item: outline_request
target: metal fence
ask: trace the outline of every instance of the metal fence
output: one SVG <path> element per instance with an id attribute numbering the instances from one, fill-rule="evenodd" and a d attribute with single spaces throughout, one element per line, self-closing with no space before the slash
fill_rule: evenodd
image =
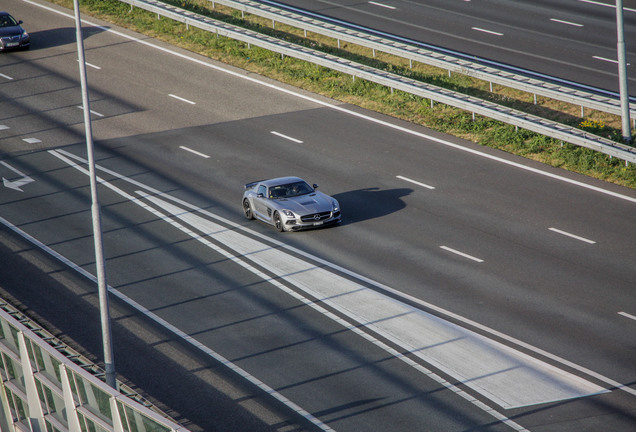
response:
<path id="1" fill-rule="evenodd" d="M 456 73 L 473 77 L 491 83 L 500 85 L 533 94 L 536 102 L 537 95 L 581 106 L 582 112 L 584 107 L 620 116 L 622 112 L 619 98 L 587 91 L 581 86 L 575 87 L 555 79 L 547 80 L 530 77 L 528 74 L 515 73 L 511 68 L 496 67 L 477 62 L 453 52 L 439 48 L 429 49 L 410 43 L 372 33 L 368 30 L 358 29 L 351 25 L 347 26 L 327 21 L 322 17 L 313 17 L 306 11 L 299 13 L 294 12 L 293 8 L 285 9 L 261 2 L 246 0 L 209 0 L 213 5 L 219 4 L 239 11 L 271 20 L 273 27 L 277 22 L 308 31 L 338 40 L 338 47 L 341 41 L 347 42 L 371 49 L 374 55 L 378 51 L 404 58 L 411 62 L 418 62 Z M 636 119 L 636 103 L 631 103 L 630 108 L 632 118 Z"/>
<path id="2" fill-rule="evenodd" d="M 564 124 L 559 123 L 480 99 L 374 68 L 339 57 L 236 26 L 153 0 L 120 0 L 120 1 L 168 18 L 209 32 L 215 35 L 233 39 L 278 53 L 305 61 L 363 79 L 425 98 L 437 102 L 462 109 L 469 112 L 491 118 L 559 140 L 598 151 L 628 162 L 636 163 L 636 149 Z"/>
<path id="3" fill-rule="evenodd" d="M 0 386 L 0 431 L 58 432 L 187 432 L 187 430 L 141 403 L 112 388 L 107 385 L 94 374 L 97 368 L 57 340 L 9 305 L 4 303 L 0 305 L 0 372 L 2 379 Z M 120 384 L 119 389 L 126 388 Z"/>

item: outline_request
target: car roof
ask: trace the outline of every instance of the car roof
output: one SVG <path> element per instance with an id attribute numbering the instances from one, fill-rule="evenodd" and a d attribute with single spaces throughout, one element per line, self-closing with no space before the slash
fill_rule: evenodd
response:
<path id="1" fill-rule="evenodd" d="M 285 184 L 293 183 L 301 181 L 305 182 L 304 181 L 304 180 L 298 177 L 292 176 L 288 176 L 290 177 L 282 177 L 261 181 L 260 183 L 265 185 L 268 187 Z"/>

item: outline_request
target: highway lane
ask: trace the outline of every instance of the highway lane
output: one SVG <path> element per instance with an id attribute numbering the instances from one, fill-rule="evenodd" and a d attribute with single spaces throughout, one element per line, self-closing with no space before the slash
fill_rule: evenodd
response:
<path id="1" fill-rule="evenodd" d="M 88 41 L 97 68 L 90 76 L 104 107 L 125 107 L 112 113 L 92 105 L 107 116 L 94 118 L 100 146 L 100 163 L 244 226 L 236 207 L 242 182 L 292 170 L 318 183 L 350 209 L 343 227 L 285 236 L 284 242 L 390 286 L 517 337 L 625 383 L 633 382 L 628 318 L 618 314 L 618 307 L 632 306 L 630 260 L 631 201 L 590 191 L 407 133 L 369 122 L 275 90 L 273 94 L 246 82 L 221 91 L 237 96 L 227 99 L 206 83 L 232 83 L 228 77 L 133 44 L 114 52 L 99 47 L 118 47 L 122 39 L 97 31 Z M 444 430 L 490 424 L 483 414 L 462 402 L 378 350 L 311 310 L 269 287 L 260 291 L 261 280 L 236 268 L 128 201 L 106 190 L 103 196 L 109 245 L 110 284 L 176 323 L 234 359 L 240 359 L 264 381 L 294 394 L 293 400 L 328 419 L 337 431 L 371 424 L 377 430 L 395 430 L 396 419 L 410 426 L 426 419 Z M 76 65 L 51 56 L 48 49 L 10 57 L 29 59 L 29 63 L 13 62 L 41 91 L 18 98 L 30 88 L 19 84 L 2 87 L 8 97 L 19 99 L 30 118 L 2 119 L 11 126 L 0 144 L 13 153 L 11 163 L 37 180 L 27 198 L 3 194 L 2 214 L 79 264 L 90 267 L 85 179 L 48 152 L 20 155 L 21 138 L 34 135 L 42 140 L 30 149 L 43 149 L 81 142 L 73 133 L 80 127 L 72 96 L 55 104 L 74 75 Z M 591 408 L 610 412 L 620 428 L 631 426 L 629 412 L 617 410 L 624 393 L 616 392 L 568 403 L 543 406 L 541 410 L 513 410 L 529 424 L 547 424 L 549 416 L 571 410 L 580 414 Z M 552 226 L 597 240 L 598 249 L 582 249 L 587 243 L 567 243 L 570 238 L 549 230 Z M 512 161 L 520 160 L 458 141 L 462 148 L 478 150 Z M 397 175 L 436 185 L 434 190 L 420 189 Z M 306 365 L 316 366 L 316 351 L 329 360 L 313 375 Z M 625 221 L 618 231 L 598 223 L 607 219 Z M 439 246 L 471 254 L 485 261 L 476 263 Z M 270 228 L 253 223 L 248 227 L 271 238 Z M 49 76 L 66 84 L 46 92 Z M 148 64 L 162 64 L 161 73 L 135 73 L 152 69 Z M 237 320 L 244 302 L 250 319 Z M 632 191 L 590 182 L 632 196 Z M 72 48 L 60 44 L 57 48 L 71 56 Z M 605 296 L 599 305 L 598 286 L 605 288 Z M 301 140 L 301 145 L 271 131 Z M 246 91 L 250 105 L 236 92 Z M 81 155 L 81 144 L 68 149 Z M 342 380 L 335 389 L 328 378 Z M 580 177 L 549 170 L 574 180 Z M 555 325 L 564 328 L 562 334 L 554 334 Z M 182 150 L 181 145 L 209 157 Z M 114 65 L 127 64 L 124 72 Z M 232 328 L 233 332 L 211 331 Z"/>
<path id="2" fill-rule="evenodd" d="M 400 0 L 357 2 L 327 0 L 311 1 L 300 0 L 284 1 L 280 3 L 408 39 L 559 78 L 617 92 L 618 88 L 616 21 L 615 2 L 570 0 L 566 2 L 485 0 L 479 1 L 418 1 Z M 636 40 L 636 3 L 628 0 L 624 2 L 625 45 L 627 56 L 630 94 L 635 95 L 636 78 L 633 72 L 636 61 L 636 47 L 632 41 Z"/>

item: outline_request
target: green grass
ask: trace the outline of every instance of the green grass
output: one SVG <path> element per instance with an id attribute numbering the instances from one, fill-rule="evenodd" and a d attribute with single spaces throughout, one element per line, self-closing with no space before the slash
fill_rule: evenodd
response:
<path id="1" fill-rule="evenodd" d="M 359 79 L 315 65 L 267 51 L 196 29 L 155 15 L 114 0 L 81 0 L 82 12 L 212 58 L 334 99 L 386 114 L 436 130 L 561 168 L 636 189 L 636 166 L 591 150 L 560 142 L 532 132 L 479 116 L 473 122 L 472 113 L 435 103 L 432 108 L 429 100 Z M 425 65 L 417 64 L 411 69 L 407 60 L 381 53 L 374 57 L 369 49 L 343 43 L 339 49 L 335 41 L 310 33 L 306 39 L 301 30 L 278 24 L 272 30 L 270 21 L 251 16 L 242 18 L 240 12 L 218 6 L 212 10 L 211 2 L 203 0 L 166 0 L 166 2 L 224 21 L 347 58 L 352 60 L 435 85 L 464 93 L 567 124 L 617 141 L 621 139 L 620 118 L 608 114 L 590 111 L 585 119 L 580 117 L 580 107 L 540 97 L 535 105 L 533 95 L 497 86 L 491 93 L 489 84 L 463 75 L 453 74 L 449 77 L 447 72 Z M 72 8 L 72 0 L 50 0 L 65 7 Z"/>

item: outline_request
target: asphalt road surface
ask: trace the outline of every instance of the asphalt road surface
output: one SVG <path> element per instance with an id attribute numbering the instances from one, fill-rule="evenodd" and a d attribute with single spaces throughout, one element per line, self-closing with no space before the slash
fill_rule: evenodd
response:
<path id="1" fill-rule="evenodd" d="M 116 372 L 132 383 L 191 430 L 321 430 L 566 431 L 597 430 L 632 431 L 636 425 L 636 300 L 633 295 L 636 276 L 636 192 L 545 166 L 297 90 L 89 19 L 85 40 L 108 281 L 112 295 Z M 0 193 L 1 288 L 92 357 L 101 359 L 95 283 L 81 275 L 95 272 L 83 121 L 72 13 L 42 2 L 14 1 L 9 11 L 24 21 L 34 40 L 32 50 L 0 55 L 0 173 L 5 180 Z M 299 175 L 339 200 L 345 220 L 338 227 L 278 235 L 272 227 L 243 219 L 240 202 L 245 182 L 285 175 Z"/>
<path id="2" fill-rule="evenodd" d="M 283 0 L 278 3 L 406 39 L 464 54 L 471 58 L 481 59 L 615 92 L 619 91 L 617 58 L 616 2 L 612 0 L 518 1 L 497 0 L 463 1 L 431 0 L 424 1 L 402 0 L 384 0 L 356 2 L 341 0 Z M 636 1 L 624 0 L 624 37 L 630 94 L 636 96 L 636 41 Z"/>

